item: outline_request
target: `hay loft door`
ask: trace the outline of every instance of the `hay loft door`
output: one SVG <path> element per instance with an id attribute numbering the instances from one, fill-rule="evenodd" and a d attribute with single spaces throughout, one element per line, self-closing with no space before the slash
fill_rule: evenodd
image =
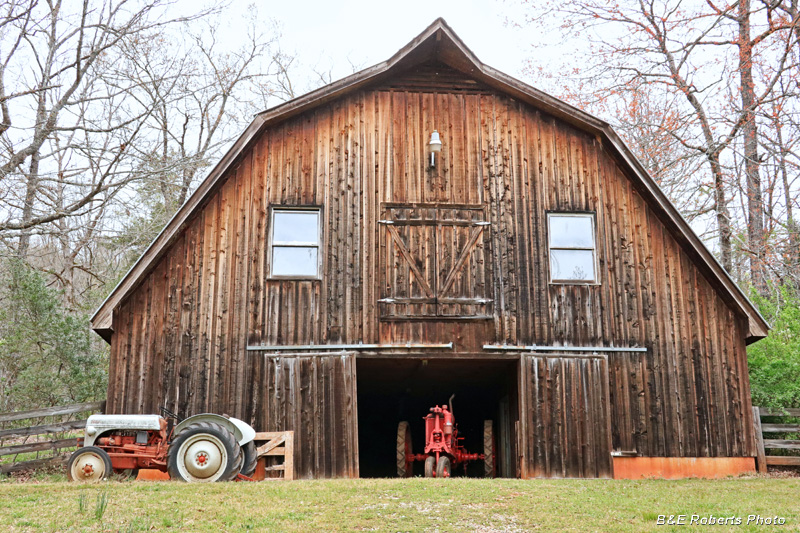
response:
<path id="1" fill-rule="evenodd" d="M 406 319 L 487 318 L 491 315 L 490 262 L 486 261 L 489 239 L 483 208 L 426 205 L 400 206 L 385 204 L 379 224 L 381 235 L 381 272 L 380 315 L 383 320 Z"/>

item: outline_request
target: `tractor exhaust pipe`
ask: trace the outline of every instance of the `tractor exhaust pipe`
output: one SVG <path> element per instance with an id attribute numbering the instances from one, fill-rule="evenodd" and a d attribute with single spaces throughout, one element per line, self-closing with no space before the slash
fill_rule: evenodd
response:
<path id="1" fill-rule="evenodd" d="M 453 400 L 456 395 L 455 396 L 455 393 L 451 395 L 448 401 L 449 407 L 451 414 L 454 413 L 453 408 Z"/>

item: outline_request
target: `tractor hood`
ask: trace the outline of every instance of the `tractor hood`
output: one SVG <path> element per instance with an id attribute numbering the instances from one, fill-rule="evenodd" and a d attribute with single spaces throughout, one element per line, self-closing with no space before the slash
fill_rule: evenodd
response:
<path id="1" fill-rule="evenodd" d="M 94 445 L 95 440 L 106 431 L 113 430 L 160 430 L 162 418 L 157 415 L 91 415 L 87 420 L 84 443 L 84 447 Z"/>

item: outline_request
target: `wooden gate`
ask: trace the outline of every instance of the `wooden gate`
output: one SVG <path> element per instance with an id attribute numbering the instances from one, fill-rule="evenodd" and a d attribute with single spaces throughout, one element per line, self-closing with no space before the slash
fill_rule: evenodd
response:
<path id="1" fill-rule="evenodd" d="M 259 418 L 263 420 L 263 429 L 269 432 L 282 431 L 294 431 L 294 466 L 296 478 L 321 478 L 358 477 L 358 453 L 355 363 L 354 353 L 339 353 L 323 353 L 292 355 L 265 354 L 263 362 L 265 397 Z"/>
<path id="2" fill-rule="evenodd" d="M 523 477 L 570 478 L 612 477 L 608 376 L 607 360 L 603 356 L 589 357 L 533 356 L 522 355 L 521 410 L 523 420 Z"/>
<path id="3" fill-rule="evenodd" d="M 413 207 L 385 204 L 380 223 L 383 227 L 381 241 L 381 287 L 380 310 L 382 319 L 403 318 L 478 318 L 491 316 L 490 263 L 485 260 L 489 239 L 483 208 L 471 206 L 440 206 L 417 204 Z"/>

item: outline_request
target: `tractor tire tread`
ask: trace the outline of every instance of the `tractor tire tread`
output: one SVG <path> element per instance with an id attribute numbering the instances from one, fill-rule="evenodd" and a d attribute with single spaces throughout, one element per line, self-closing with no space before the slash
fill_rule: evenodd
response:
<path id="1" fill-rule="evenodd" d="M 488 478 L 492 478 L 496 476 L 496 458 L 494 434 L 493 421 L 491 420 L 484 420 L 484 434 L 483 443 L 485 459 L 484 460 L 484 477 Z"/>
<path id="2" fill-rule="evenodd" d="M 449 456 L 441 455 L 438 460 L 436 467 L 436 477 L 444 479 L 450 477 L 452 474 L 452 465 Z"/>
<path id="3" fill-rule="evenodd" d="M 401 421 L 398 425 L 396 446 L 396 453 L 397 471 L 398 477 L 410 477 L 411 475 L 407 468 L 406 457 L 406 443 L 410 436 L 410 427 L 408 421 Z"/>
<path id="4" fill-rule="evenodd" d="M 256 447 L 254 441 L 251 441 L 241 447 L 243 455 L 243 463 L 240 470 L 240 473 L 245 476 L 250 477 L 254 474 L 257 464 L 257 460 L 258 460 Z"/>
<path id="5" fill-rule="evenodd" d="M 433 456 L 428 456 L 425 461 L 424 477 L 429 478 L 433 478 L 436 467 L 436 458 Z"/>

